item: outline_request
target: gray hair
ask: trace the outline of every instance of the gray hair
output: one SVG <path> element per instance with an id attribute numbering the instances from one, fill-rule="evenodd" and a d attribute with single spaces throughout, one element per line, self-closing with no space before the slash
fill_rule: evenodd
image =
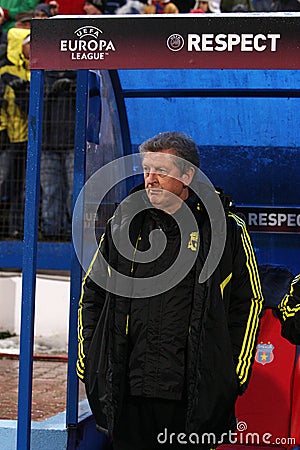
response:
<path id="1" fill-rule="evenodd" d="M 174 162 L 180 169 L 182 174 L 186 172 L 191 165 L 195 165 L 198 169 L 200 166 L 200 157 L 199 157 L 197 144 L 193 140 L 193 139 L 184 133 L 180 132 L 162 132 L 158 134 L 142 143 L 139 147 L 139 151 L 142 155 L 147 152 L 159 152 L 165 150 L 173 150 L 176 156 L 181 158 Z"/>

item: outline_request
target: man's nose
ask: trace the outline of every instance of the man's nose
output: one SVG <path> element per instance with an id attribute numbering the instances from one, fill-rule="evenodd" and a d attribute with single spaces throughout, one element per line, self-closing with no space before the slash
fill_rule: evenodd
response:
<path id="1" fill-rule="evenodd" d="M 151 184 L 157 181 L 157 173 L 154 171 L 150 171 L 147 175 L 147 181 L 150 185 Z"/>

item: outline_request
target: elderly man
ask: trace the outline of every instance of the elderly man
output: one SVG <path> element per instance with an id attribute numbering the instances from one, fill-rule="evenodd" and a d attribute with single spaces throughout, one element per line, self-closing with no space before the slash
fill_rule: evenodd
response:
<path id="1" fill-rule="evenodd" d="M 164 132 L 146 141 L 139 147 L 144 175 L 144 184 L 135 188 L 132 193 L 120 206 L 108 224 L 92 263 L 84 279 L 79 308 L 78 334 L 79 340 L 77 370 L 78 376 L 85 382 L 88 399 L 99 429 L 105 429 L 113 437 L 114 450 L 147 450 L 159 448 L 186 449 L 208 449 L 225 440 L 236 425 L 234 407 L 237 396 L 245 391 L 250 375 L 262 302 L 262 297 L 255 256 L 244 222 L 228 210 L 228 203 L 220 203 L 220 217 L 212 217 L 210 203 L 220 199 L 214 190 L 200 189 L 197 177 L 199 162 L 197 145 L 189 136 L 178 132 Z M 224 230 L 224 245 L 214 268 L 203 273 L 207 260 L 220 249 L 214 242 Z M 128 238 L 130 250 L 125 255 L 123 243 Z M 220 233 L 214 234 L 216 225 Z"/>

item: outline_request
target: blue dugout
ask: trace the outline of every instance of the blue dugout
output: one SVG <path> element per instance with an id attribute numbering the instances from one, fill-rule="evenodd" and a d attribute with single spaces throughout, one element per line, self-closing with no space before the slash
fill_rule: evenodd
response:
<path id="1" fill-rule="evenodd" d="M 298 115 L 300 90 L 299 55 L 300 14 L 241 14 L 215 15 L 189 15 L 162 17 L 62 17 L 45 21 L 32 21 L 31 82 L 25 213 L 24 241 L 13 248 L 1 242 L 3 267 L 23 267 L 23 278 L 17 450 L 30 449 L 34 309 L 35 301 L 35 275 L 38 268 L 71 270 L 68 381 L 66 426 L 69 431 L 68 449 L 76 448 L 78 419 L 78 385 L 75 373 L 77 349 L 77 305 L 80 292 L 84 243 L 84 231 L 94 219 L 81 203 L 77 204 L 73 220 L 76 231 L 76 252 L 73 244 L 37 243 L 39 191 L 39 171 L 42 134 L 42 106 L 44 69 L 77 69 L 77 96 L 74 183 L 74 205 L 85 182 L 103 165 L 120 157 L 134 154 L 142 141 L 161 131 L 179 130 L 188 133 L 199 145 L 202 169 L 215 186 L 221 187 L 244 213 L 249 226 L 259 262 L 285 265 L 295 273 L 299 272 L 300 217 L 299 198 L 300 186 L 299 171 L 300 163 Z M 121 201 L 128 190 L 139 178 L 138 172 L 111 192 L 107 203 L 112 206 Z"/>

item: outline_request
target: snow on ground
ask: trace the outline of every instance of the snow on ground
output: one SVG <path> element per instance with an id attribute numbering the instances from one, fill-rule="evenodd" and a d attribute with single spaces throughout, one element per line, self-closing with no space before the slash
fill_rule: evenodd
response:
<path id="1" fill-rule="evenodd" d="M 66 346 L 62 342 L 61 335 L 53 335 L 55 336 L 43 337 L 36 337 L 34 341 L 34 354 L 47 354 L 51 355 L 60 354 L 66 354 L 67 350 Z M 3 339 L 0 339 L 0 353 L 19 354 L 20 339 L 19 336 L 14 336 Z"/>

